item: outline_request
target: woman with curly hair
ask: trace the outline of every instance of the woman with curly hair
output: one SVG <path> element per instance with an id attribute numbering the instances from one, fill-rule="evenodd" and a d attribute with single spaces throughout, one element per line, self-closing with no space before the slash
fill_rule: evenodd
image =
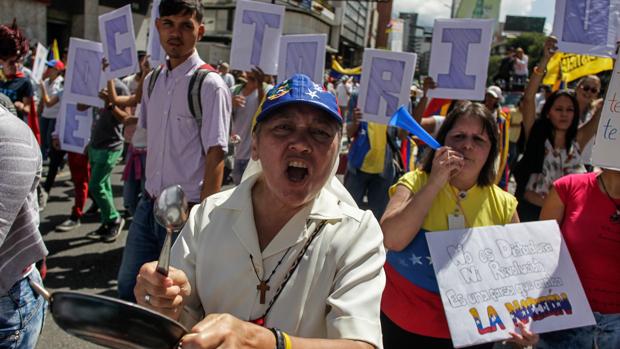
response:
<path id="1" fill-rule="evenodd" d="M 0 64 L 3 77 L 0 81 L 0 92 L 8 96 L 13 103 L 17 112 L 17 116 L 26 121 L 27 116 L 30 112 L 33 93 L 33 87 L 29 79 L 19 69 L 22 60 L 24 56 L 29 50 L 28 40 L 17 26 L 15 20 L 10 26 L 6 25 L 0 25 Z"/>

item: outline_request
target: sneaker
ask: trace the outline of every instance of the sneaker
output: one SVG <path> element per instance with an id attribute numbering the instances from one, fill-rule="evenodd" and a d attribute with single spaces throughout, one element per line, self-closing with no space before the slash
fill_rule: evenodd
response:
<path id="1" fill-rule="evenodd" d="M 107 229 L 108 229 L 106 224 L 101 224 L 96 230 L 88 233 L 87 236 L 88 237 L 92 239 L 97 239 L 97 240 L 101 239 L 104 234 L 106 233 Z"/>
<path id="2" fill-rule="evenodd" d="M 45 208 L 48 200 L 49 194 L 41 187 L 39 187 L 38 192 L 38 200 L 39 212 L 42 212 Z"/>
<path id="3" fill-rule="evenodd" d="M 101 235 L 101 239 L 105 242 L 112 242 L 116 240 L 120 234 L 125 223 L 125 219 L 121 217 L 117 222 L 107 224 L 106 232 L 105 230 Z"/>
<path id="4" fill-rule="evenodd" d="M 75 219 L 69 218 L 62 223 L 58 226 L 55 228 L 59 231 L 61 231 L 66 232 L 74 229 L 80 226 L 81 224 L 79 219 Z"/>

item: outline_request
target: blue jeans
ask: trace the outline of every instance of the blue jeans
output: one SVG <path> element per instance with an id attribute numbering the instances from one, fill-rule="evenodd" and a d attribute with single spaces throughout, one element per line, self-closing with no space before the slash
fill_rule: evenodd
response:
<path id="1" fill-rule="evenodd" d="M 118 289 L 119 297 L 124 300 L 135 302 L 135 298 L 133 292 L 140 267 L 145 263 L 158 260 L 160 252 L 166 236 L 166 230 L 154 221 L 153 208 L 153 201 L 149 199 L 145 194 L 138 204 L 131 224 L 129 230 L 121 264 L 118 275 Z M 176 239 L 176 235 L 172 237 Z"/>
<path id="2" fill-rule="evenodd" d="M 42 329 L 44 320 L 47 303 L 44 298 L 36 293 L 29 284 L 29 278 L 42 286 L 41 276 L 35 267 L 30 276 L 18 281 L 9 291 L 7 295 L 0 297 L 0 349 L 18 349 L 16 348 L 30 349 L 35 348 L 38 339 Z"/>
<path id="3" fill-rule="evenodd" d="M 42 156 L 44 160 L 47 159 L 49 149 L 51 148 L 52 134 L 55 128 L 56 119 L 50 119 L 42 117 L 40 119 L 40 132 L 41 142 Z"/>
<path id="4" fill-rule="evenodd" d="M 553 349 L 557 348 L 568 349 L 616 349 L 620 348 L 620 314 L 602 314 L 594 311 L 594 316 L 596 321 L 596 325 L 577 328 L 541 334 L 539 342 L 536 347 L 538 349 Z"/>
<path id="5" fill-rule="evenodd" d="M 364 196 L 367 196 L 368 203 L 368 207 L 373 213 L 377 220 L 381 218 L 389 200 L 388 191 L 393 182 L 393 178 L 384 178 L 379 174 L 369 174 L 358 170 L 354 171 L 348 170 L 345 176 L 344 185 L 358 205 L 362 208 Z"/>

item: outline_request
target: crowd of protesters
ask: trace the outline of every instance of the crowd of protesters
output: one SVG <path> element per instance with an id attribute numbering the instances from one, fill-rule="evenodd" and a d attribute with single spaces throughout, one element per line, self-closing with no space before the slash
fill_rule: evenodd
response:
<path id="1" fill-rule="evenodd" d="M 119 298 L 140 304 L 177 319 L 191 319 L 192 333 L 203 337 L 187 337 L 186 343 L 204 345 L 215 330 L 203 317 L 211 313 L 232 312 L 222 320 L 234 336 L 220 338 L 223 342 L 255 335 L 258 342 L 271 344 L 271 332 L 257 331 L 249 321 L 271 326 L 277 349 L 279 338 L 289 338 L 297 349 L 319 344 L 329 348 L 386 347 L 453 348 L 433 269 L 397 264 L 400 255 L 430 256 L 424 232 L 552 219 L 557 219 L 598 324 L 594 326 L 538 335 L 520 323 L 508 343 L 514 347 L 565 348 L 619 348 L 620 344 L 620 266 L 617 256 L 620 238 L 620 171 L 592 166 L 591 151 L 603 105 L 601 80 L 595 75 L 582 77 L 573 88 L 554 91 L 541 85 L 546 66 L 556 49 L 555 38 L 546 39 L 543 56 L 530 73 L 524 49 L 509 49 L 482 102 L 452 100 L 447 113 L 422 116 L 430 108 L 427 93 L 438 85 L 430 77 L 411 89 L 410 114 L 443 145 L 435 151 L 402 130 L 366 121 L 357 105 L 360 76 L 329 78 L 318 84 L 301 75 L 276 83 L 260 69 L 230 72 L 227 62 L 219 62 L 215 68 L 203 61 L 194 47 L 204 32 L 199 4 L 191 0 L 164 0 L 156 24 L 168 60 L 162 66 L 150 67 L 145 52 L 139 52 L 140 71 L 123 79 L 110 80 L 99 95 L 105 105 L 99 108 L 78 104 L 76 108 L 94 119 L 89 146 L 83 154 L 60 150 L 58 123 L 67 58 L 48 60 L 42 81 L 34 81 L 23 60 L 33 52 L 17 24 L 0 25 L 0 309 L 7 309 L 0 319 L 0 347 L 33 348 L 42 326 L 45 301 L 28 286 L 28 282 L 43 282 L 47 250 L 38 230 L 39 215 L 53 191 L 57 174 L 67 164 L 74 187 L 74 205 L 57 231 L 76 229 L 87 212 L 99 214 L 100 227 L 89 234 L 105 243 L 115 241 L 124 230 L 128 233 L 118 276 Z M 334 275 L 321 278 L 304 268 L 305 278 L 290 286 L 303 293 L 306 283 L 317 282 L 327 288 L 325 299 L 311 298 L 316 311 L 297 329 L 280 308 L 271 306 L 286 302 L 302 314 L 303 306 L 290 290 L 277 304 L 278 292 L 261 318 L 265 294 L 272 275 L 283 278 L 287 268 L 278 269 L 297 240 L 296 229 L 321 231 L 327 219 L 340 219 L 327 236 L 348 226 L 364 235 L 367 241 L 319 238 L 326 247 L 334 245 Z M 157 260 L 167 232 L 153 217 L 154 201 L 164 188 L 174 184 L 182 185 L 193 213 L 175 248 L 178 264 L 168 278 L 157 274 L 151 261 Z M 246 315 L 238 297 L 258 298 L 257 289 L 235 291 L 237 280 L 216 268 L 242 269 L 236 252 L 228 256 L 206 241 L 239 250 L 229 242 L 234 231 L 249 251 L 250 272 L 260 280 L 260 306 Z M 123 210 L 115 206 L 110 176 L 123 157 Z M 512 105 L 503 105 L 507 91 L 520 90 L 523 97 Z M 196 273 L 216 274 L 221 284 L 208 286 Z M 210 214 L 233 227 L 226 237 L 216 232 L 221 225 Z M 285 166 L 279 174 L 281 142 L 291 142 L 284 151 Z M 228 261 L 199 254 L 198 245 Z M 415 154 L 410 164 L 402 156 L 402 147 Z M 320 93 L 317 103 L 305 96 L 306 90 Z M 32 314 L 32 321 L 10 321 L 25 313 Z M 373 288 L 363 302 L 352 297 Z M 234 191 L 221 192 L 223 184 L 238 185 Z M 299 195 L 297 183 L 307 184 L 309 191 Z M 220 210 L 219 206 L 243 214 L 240 218 Z M 368 282 L 347 280 L 347 275 L 368 278 Z M 325 151 L 326 158 L 319 159 L 312 151 Z M 127 217 L 133 217 L 128 229 L 123 230 Z M 332 177 L 338 168 L 342 183 Z M 215 301 L 200 292 L 222 297 Z M 476 346 L 490 349 L 499 343 Z M 198 88 L 190 85 L 199 76 Z M 84 208 L 90 196 L 91 209 Z"/>

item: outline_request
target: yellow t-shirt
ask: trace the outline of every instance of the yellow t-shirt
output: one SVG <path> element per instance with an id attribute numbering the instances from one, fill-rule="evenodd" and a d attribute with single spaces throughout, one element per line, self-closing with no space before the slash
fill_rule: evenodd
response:
<path id="1" fill-rule="evenodd" d="M 360 170 L 369 174 L 380 174 L 384 172 L 385 160 L 387 141 L 387 125 L 370 122 L 368 122 L 368 136 L 370 143 L 370 148 L 364 159 Z"/>
<path id="2" fill-rule="evenodd" d="M 460 200 L 466 220 L 473 227 L 507 224 L 511 222 L 516 210 L 517 202 L 516 198 L 495 185 L 481 187 L 476 185 L 468 191 L 464 199 Z M 455 195 L 452 191 L 459 192 L 449 184 L 446 184 L 431 203 L 431 207 L 422 225 L 422 229 L 429 231 L 437 231 L 448 230 L 448 215 L 453 214 L 458 208 Z M 403 185 L 415 194 L 427 183 L 429 174 L 418 169 L 407 173 L 394 185 L 390 189 L 391 196 L 399 185 Z"/>

